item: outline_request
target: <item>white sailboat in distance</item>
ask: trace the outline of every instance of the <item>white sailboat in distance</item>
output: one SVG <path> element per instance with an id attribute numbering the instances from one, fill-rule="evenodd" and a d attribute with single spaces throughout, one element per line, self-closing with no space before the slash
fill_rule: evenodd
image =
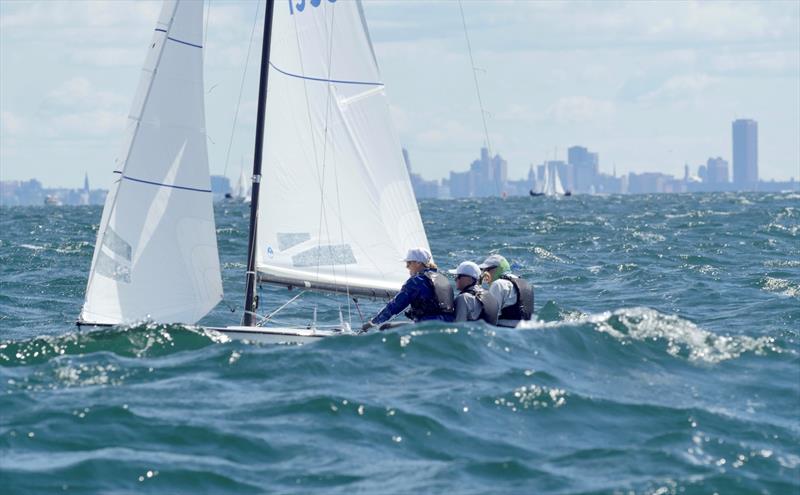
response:
<path id="1" fill-rule="evenodd" d="M 360 1 L 268 2 L 265 17 L 252 188 L 251 216 L 244 318 L 241 325 L 214 329 L 228 335 L 272 342 L 300 342 L 350 332 L 349 322 L 343 320 L 329 326 L 289 327 L 261 326 L 254 286 L 259 282 L 288 287 L 341 293 L 349 297 L 389 298 L 397 292 L 408 277 L 400 260 L 409 247 L 429 247 L 401 152 Z M 193 325 L 214 308 L 223 295 L 216 243 L 205 140 L 202 71 L 202 2 L 190 0 L 165 0 L 133 107 L 129 140 L 117 181 L 106 202 L 79 324 L 124 325 L 144 321 Z"/>

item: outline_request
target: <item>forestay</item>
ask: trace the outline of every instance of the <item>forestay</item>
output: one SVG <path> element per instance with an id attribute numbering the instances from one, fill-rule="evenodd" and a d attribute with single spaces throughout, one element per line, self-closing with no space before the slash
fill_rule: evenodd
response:
<path id="1" fill-rule="evenodd" d="M 256 266 L 262 281 L 368 295 L 393 295 L 409 276 L 401 260 L 409 247 L 429 247 L 395 131 L 391 123 L 389 108 L 360 2 L 324 0 L 320 1 L 277 2 L 274 13 L 264 147 L 265 155 L 258 217 Z"/>
<path id="2" fill-rule="evenodd" d="M 145 319 L 161 322 L 194 323 L 210 311 L 223 296 L 211 196 L 205 130 L 202 54 L 203 2 L 166 0 L 154 33 L 130 115 L 123 160 L 117 171 L 103 211 L 80 322 L 106 324 L 128 323 Z"/>

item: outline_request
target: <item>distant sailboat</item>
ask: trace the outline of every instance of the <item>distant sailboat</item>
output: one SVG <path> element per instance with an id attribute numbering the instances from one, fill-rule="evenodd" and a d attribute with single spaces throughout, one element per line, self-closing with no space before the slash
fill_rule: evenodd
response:
<path id="1" fill-rule="evenodd" d="M 537 180 L 537 187 L 529 192 L 531 196 L 570 196 L 571 192 L 565 192 L 561 182 L 559 174 L 555 164 L 551 163 L 545 163 L 544 168 L 544 178 L 540 185 Z"/>
<path id="2" fill-rule="evenodd" d="M 238 178 L 233 191 L 233 198 L 241 201 L 246 203 L 250 203 L 251 199 L 251 183 L 248 179 L 243 167 Z"/>
<path id="3" fill-rule="evenodd" d="M 267 0 L 252 189 L 251 222 L 243 325 L 216 329 L 229 335 L 268 341 L 306 341 L 351 330 L 344 319 L 327 328 L 260 327 L 254 290 L 257 282 L 361 296 L 388 298 L 395 294 L 408 277 L 400 260 L 409 247 L 429 247 L 396 135 L 360 1 L 283 2 L 276 12 L 273 0 Z M 126 156 L 103 213 L 80 324 L 125 324 L 145 320 L 166 323 L 194 324 L 220 302 L 222 291 L 210 190 L 204 123 L 202 68 L 202 2 L 165 0 L 132 112 Z"/>

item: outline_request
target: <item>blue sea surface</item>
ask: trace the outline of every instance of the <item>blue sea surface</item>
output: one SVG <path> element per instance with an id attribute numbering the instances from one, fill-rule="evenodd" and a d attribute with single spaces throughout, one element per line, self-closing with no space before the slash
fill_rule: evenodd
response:
<path id="1" fill-rule="evenodd" d="M 0 492 L 7 494 L 58 493 L 102 494 L 165 493 L 441 493 L 800 494 L 800 194 L 726 193 L 711 194 L 422 201 L 421 213 L 434 255 L 442 269 L 497 252 L 509 258 L 516 272 L 535 284 L 537 319 L 522 329 L 498 329 L 479 324 L 428 323 L 390 331 L 332 338 L 304 346 L 266 345 L 227 340 L 213 331 L 152 324 L 128 328 L 78 330 L 73 324 L 80 310 L 102 208 L 98 207 L 0 207 Z M 245 204 L 219 203 L 215 208 L 226 299 L 200 323 L 208 326 L 237 324 L 241 318 L 249 209 Z M 291 323 L 308 323 L 316 307 L 320 322 L 338 322 L 340 311 L 355 324 L 380 309 L 382 301 L 361 301 L 359 308 L 342 296 L 305 293 L 279 314 Z M 266 286 L 261 289 L 262 311 L 271 311 L 299 293 Z"/>

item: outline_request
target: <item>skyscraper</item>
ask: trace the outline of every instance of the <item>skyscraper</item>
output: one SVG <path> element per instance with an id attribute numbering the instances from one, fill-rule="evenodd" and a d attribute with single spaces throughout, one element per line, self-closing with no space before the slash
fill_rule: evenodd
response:
<path id="1" fill-rule="evenodd" d="M 568 163 L 571 165 L 574 177 L 574 183 L 571 187 L 577 192 L 587 193 L 592 191 L 593 187 L 597 182 L 597 178 L 599 171 L 599 161 L 598 154 L 590 152 L 587 148 L 580 146 L 573 146 L 568 149 Z"/>
<path id="2" fill-rule="evenodd" d="M 733 153 L 733 183 L 739 189 L 755 189 L 758 181 L 758 130 L 756 121 L 749 119 L 738 119 L 733 122 L 732 127 Z"/>
<path id="3" fill-rule="evenodd" d="M 79 198 L 79 205 L 86 205 L 90 204 L 90 189 L 89 185 L 88 172 L 85 173 L 83 190 L 81 192 Z"/>
<path id="4" fill-rule="evenodd" d="M 706 171 L 707 169 L 705 181 L 710 184 L 727 184 L 729 181 L 728 166 L 728 162 L 719 157 L 715 158 L 710 158 L 707 160 Z"/>

